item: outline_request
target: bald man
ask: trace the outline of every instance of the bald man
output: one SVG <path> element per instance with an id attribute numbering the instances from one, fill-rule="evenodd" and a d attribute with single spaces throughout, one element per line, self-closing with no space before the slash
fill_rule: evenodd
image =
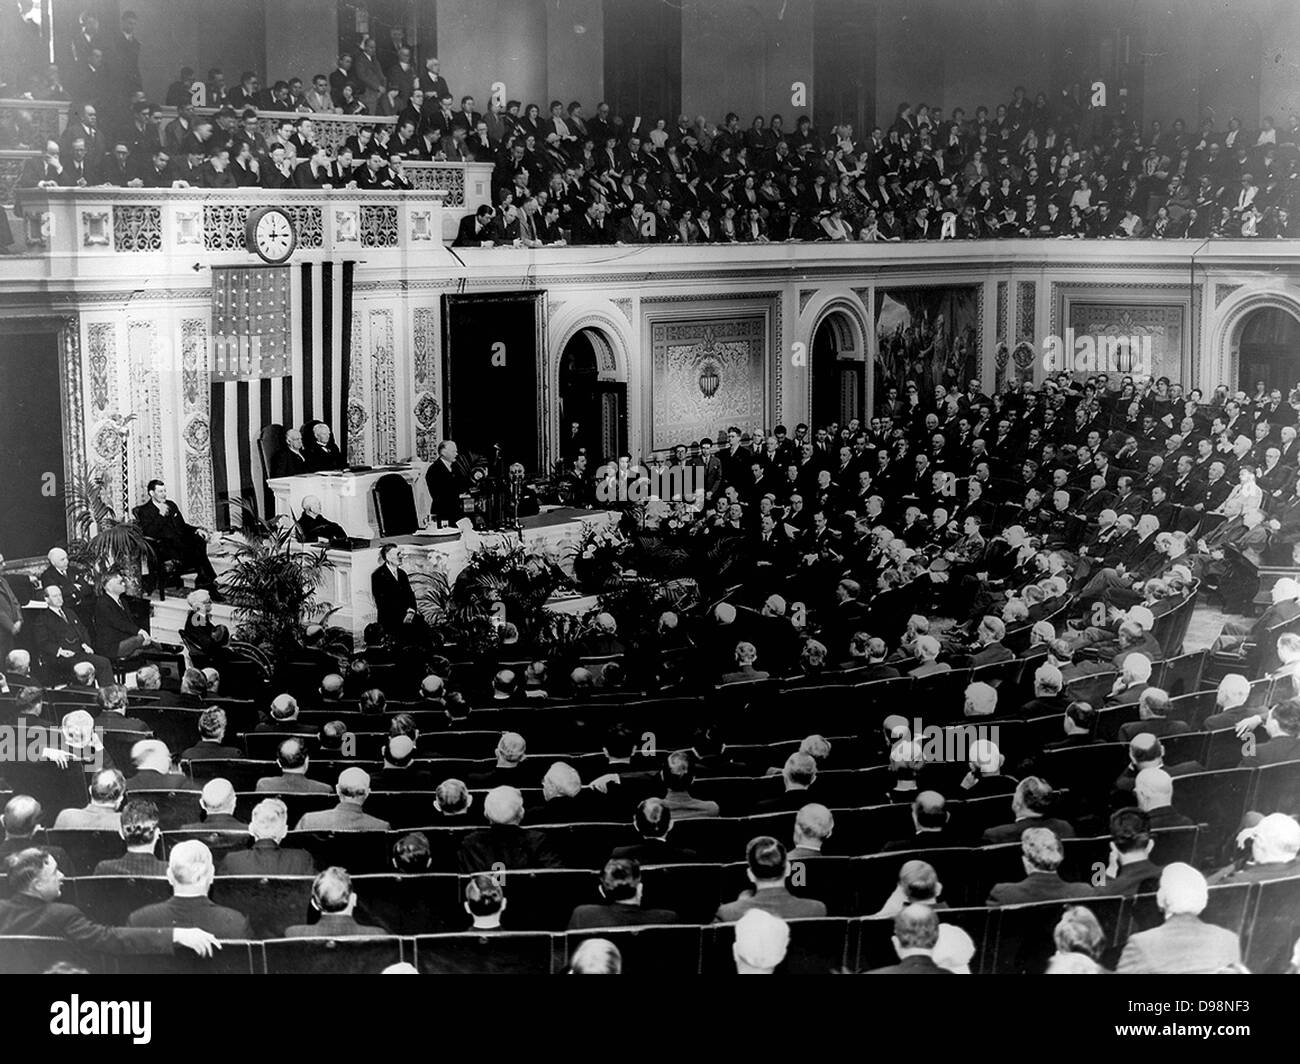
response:
<path id="1" fill-rule="evenodd" d="M 42 827 L 43 808 L 36 798 L 26 795 L 14 795 L 5 806 L 2 818 L 4 838 L 0 845 L 0 868 L 4 868 L 4 861 L 10 856 L 32 846 L 38 846 L 55 856 L 61 868 L 68 874 L 74 874 L 75 870 L 66 852 L 61 847 L 46 845 Z"/>
<path id="2" fill-rule="evenodd" d="M 286 929 L 285 938 L 301 937 L 327 938 L 389 935 L 383 927 L 359 924 L 353 916 L 357 901 L 351 878 L 343 868 L 335 866 L 326 869 L 317 875 L 313 883 L 311 897 L 312 908 L 321 914 L 318 923 L 291 926 Z"/>
<path id="3" fill-rule="evenodd" d="M 214 778 L 204 784 L 200 798 L 200 806 L 203 816 L 202 821 L 184 825 L 181 830 L 188 831 L 221 831 L 248 832 L 248 824 L 240 821 L 234 816 L 236 804 L 236 792 L 230 781 L 222 778 Z"/>
<path id="4" fill-rule="evenodd" d="M 332 809 L 305 813 L 298 822 L 296 831 L 390 831 L 390 822 L 365 814 L 363 806 L 371 791 L 370 775 L 359 767 L 350 767 L 341 771 L 335 790 L 339 803 Z"/>
<path id="5" fill-rule="evenodd" d="M 94 589 L 93 579 L 80 567 L 71 564 L 67 553 L 63 548 L 55 547 L 47 553 L 48 566 L 41 572 L 40 581 L 42 587 L 56 586 L 61 589 L 65 603 L 77 610 L 93 605 Z"/>
<path id="6" fill-rule="evenodd" d="M 254 790 L 259 793 L 329 793 L 331 789 L 326 782 L 307 778 L 309 762 L 306 739 L 295 737 L 284 740 L 278 748 L 277 763 L 280 769 L 280 775 L 258 778 Z"/>
<path id="7" fill-rule="evenodd" d="M 301 512 L 297 521 L 297 528 L 300 539 L 306 542 L 312 542 L 324 539 L 330 541 L 348 538 L 345 530 L 338 524 L 324 517 L 321 512 L 321 499 L 315 495 L 308 495 L 301 500 Z"/>
<path id="8" fill-rule="evenodd" d="M 246 940 L 254 937 L 251 923 L 245 915 L 233 909 L 216 905 L 207 897 L 215 874 L 211 850 L 198 840 L 186 840 L 173 847 L 168 861 L 167 878 L 173 889 L 173 897 L 167 901 L 143 907 L 133 912 L 128 919 L 128 926 L 135 928 L 163 928 L 196 927 L 206 931 L 220 939 Z"/>
<path id="9" fill-rule="evenodd" d="M 822 856 L 823 847 L 833 833 L 834 819 L 830 809 L 820 803 L 809 803 L 802 806 L 797 813 L 793 833 L 793 845 L 787 856 L 792 861 L 814 858 Z"/>
<path id="10" fill-rule="evenodd" d="M 872 969 L 866 974 L 952 974 L 935 962 L 933 955 L 939 940 L 940 923 L 933 907 L 919 903 L 906 906 L 894 917 L 893 947 L 899 959 L 897 964 Z"/>
<path id="11" fill-rule="evenodd" d="M 919 849 L 940 848 L 956 845 L 949 823 L 949 815 L 943 795 L 933 789 L 919 792 L 912 803 L 912 819 L 915 830 L 913 835 L 903 839 L 895 839 L 885 844 L 881 852 L 897 852 Z"/>
<path id="12" fill-rule="evenodd" d="M 553 851 L 542 832 L 523 828 L 524 808 L 523 798 L 518 789 L 508 786 L 499 786 L 490 791 L 484 800 L 484 814 L 489 827 L 466 836 L 458 855 L 459 870 L 463 873 L 483 872 L 495 869 L 560 868 L 563 863 L 559 855 Z"/>

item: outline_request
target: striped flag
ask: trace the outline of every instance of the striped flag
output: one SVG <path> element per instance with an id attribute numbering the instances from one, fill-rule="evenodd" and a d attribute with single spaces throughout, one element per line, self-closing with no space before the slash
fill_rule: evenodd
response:
<path id="1" fill-rule="evenodd" d="M 257 440 L 264 429 L 273 424 L 299 429 L 317 420 L 329 424 L 341 453 L 347 454 L 347 400 L 349 389 L 353 261 L 309 263 L 269 268 L 219 268 L 213 270 L 213 355 L 211 367 L 211 440 L 218 525 L 238 524 L 240 502 L 266 516 L 274 511 L 273 495 L 266 486 Z"/>

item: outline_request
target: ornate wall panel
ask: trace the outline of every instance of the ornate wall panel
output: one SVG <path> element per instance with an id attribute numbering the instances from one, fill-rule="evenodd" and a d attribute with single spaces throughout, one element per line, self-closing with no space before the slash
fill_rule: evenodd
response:
<path id="1" fill-rule="evenodd" d="M 348 428 L 348 460 L 350 464 L 366 464 L 371 450 L 369 437 L 365 429 L 370 416 L 365 403 L 366 387 L 366 355 L 361 312 L 353 309 L 349 326 L 351 333 L 349 368 L 349 392 L 347 408 Z"/>
<path id="2" fill-rule="evenodd" d="M 208 323 L 206 317 L 188 317 L 181 321 L 181 385 L 182 419 L 181 433 L 186 489 L 186 516 L 191 523 L 212 527 L 216 519 L 210 432 L 210 415 L 211 395 L 207 352 L 208 342 Z"/>
<path id="3" fill-rule="evenodd" d="M 756 314 L 728 319 L 656 321 L 650 325 L 652 433 L 649 447 L 656 450 L 715 433 L 731 424 L 757 432 L 765 425 L 765 367 L 766 331 L 764 315 Z"/>
<path id="4" fill-rule="evenodd" d="M 370 351 L 373 377 L 373 404 L 375 461 L 383 463 L 394 462 L 397 457 L 397 441 L 394 330 L 393 311 L 389 309 L 371 309 L 369 314 Z"/>
<path id="5" fill-rule="evenodd" d="M 417 457 L 431 461 L 436 455 L 436 448 L 441 432 L 441 418 L 438 337 L 438 311 L 436 306 L 417 307 L 413 316 L 413 348 L 415 441 Z"/>
<path id="6" fill-rule="evenodd" d="M 130 436 L 133 465 L 132 474 L 139 484 L 129 484 L 126 489 L 133 506 L 142 498 L 145 483 L 156 476 L 165 476 L 166 462 L 162 443 L 161 394 L 158 367 L 158 324 L 156 320 L 140 320 L 128 322 L 128 350 L 130 370 L 130 412 L 136 414 L 136 420 L 131 427 Z"/>
<path id="7" fill-rule="evenodd" d="M 1149 372 L 1156 377 L 1166 376 L 1173 380 L 1181 380 L 1182 353 L 1184 346 L 1185 310 L 1179 305 L 1141 306 L 1107 303 L 1075 302 L 1070 305 L 1067 326 L 1077 336 L 1135 338 L 1140 348 L 1149 342 L 1152 360 Z M 1097 366 L 1099 370 L 1113 370 L 1108 366 Z M 1141 366 L 1134 364 L 1133 371 L 1140 371 Z M 1117 370 L 1124 372 L 1126 367 L 1120 366 Z"/>

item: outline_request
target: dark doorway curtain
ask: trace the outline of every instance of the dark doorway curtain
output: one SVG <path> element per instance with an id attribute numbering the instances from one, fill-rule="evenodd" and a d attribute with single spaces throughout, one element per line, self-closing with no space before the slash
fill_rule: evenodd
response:
<path id="1" fill-rule="evenodd" d="M 631 133 L 636 118 L 640 115 L 642 135 L 654 126 L 655 118 L 665 117 L 670 127 L 679 113 L 681 104 L 681 9 L 676 5 L 648 0 L 605 0 L 603 9 L 604 35 L 604 80 L 606 99 L 615 114 L 625 119 L 625 133 Z"/>
<path id="2" fill-rule="evenodd" d="M 64 450 L 59 378 L 60 368 L 57 332 L 0 335 L 0 357 L 5 369 L 4 383 L 0 390 L 0 450 L 7 472 L 5 505 L 0 508 L 0 550 L 8 560 L 43 555 L 54 545 L 66 542 L 67 530 L 64 506 Z"/>

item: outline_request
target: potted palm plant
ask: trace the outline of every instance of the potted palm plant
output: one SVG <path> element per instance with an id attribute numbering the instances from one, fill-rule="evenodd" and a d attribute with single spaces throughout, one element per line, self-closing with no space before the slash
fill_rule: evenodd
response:
<path id="1" fill-rule="evenodd" d="M 125 576 L 130 594 L 140 594 L 144 562 L 154 563 L 154 554 L 150 544 L 137 524 L 119 517 L 105 499 L 104 470 L 97 466 L 86 473 L 81 482 L 72 486 L 67 494 L 66 507 L 71 534 L 68 547 L 69 558 L 72 563 L 85 569 L 97 580 L 108 572 L 119 571 Z"/>

